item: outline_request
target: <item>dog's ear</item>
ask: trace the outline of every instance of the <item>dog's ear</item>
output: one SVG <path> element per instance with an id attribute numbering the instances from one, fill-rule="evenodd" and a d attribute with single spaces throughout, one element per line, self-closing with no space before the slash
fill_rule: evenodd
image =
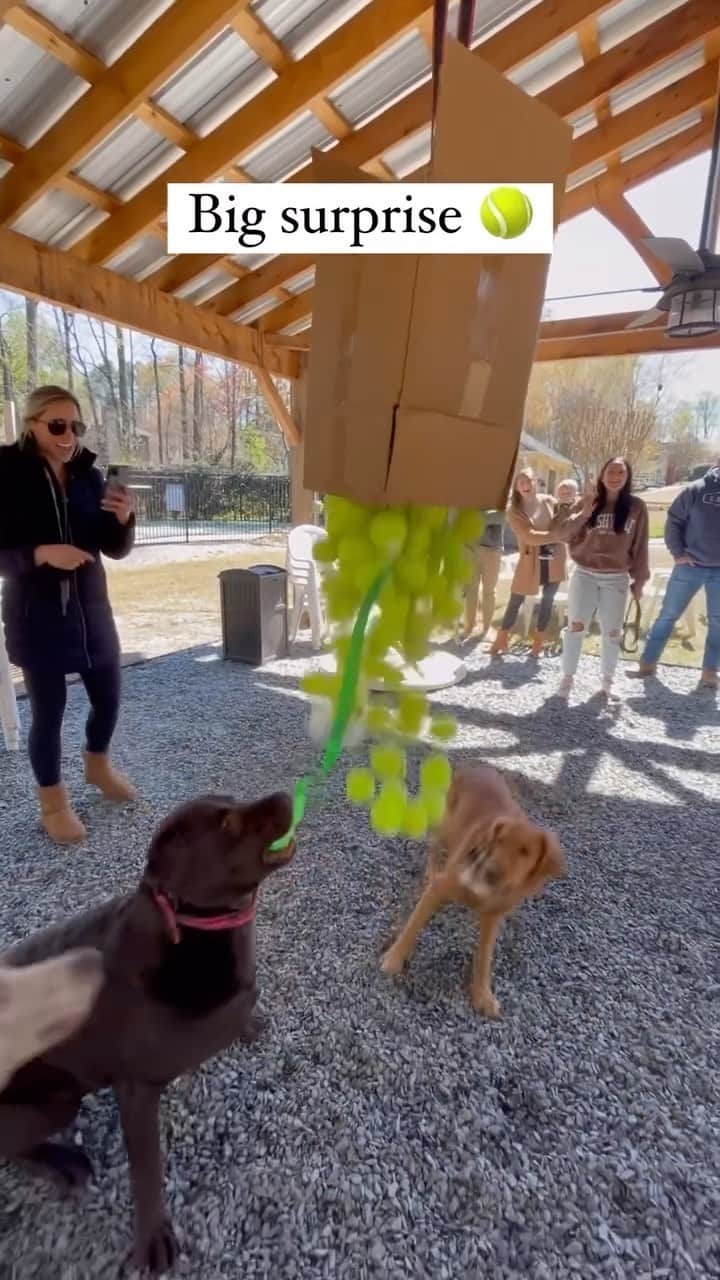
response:
<path id="1" fill-rule="evenodd" d="M 501 840 L 508 835 L 514 825 L 513 820 L 505 817 L 501 817 L 494 820 L 490 825 L 488 833 L 489 839 L 489 844 L 492 846 L 496 841 Z"/>
<path id="2" fill-rule="evenodd" d="M 564 879 L 567 875 L 567 864 L 565 856 L 557 838 L 551 832 L 541 831 L 538 835 L 538 856 L 529 876 L 533 878 L 540 876 L 549 879 Z"/>

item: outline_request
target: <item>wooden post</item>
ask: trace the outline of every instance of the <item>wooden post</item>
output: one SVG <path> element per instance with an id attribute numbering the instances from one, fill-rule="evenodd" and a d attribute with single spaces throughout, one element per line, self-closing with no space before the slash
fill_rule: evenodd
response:
<path id="1" fill-rule="evenodd" d="M 300 443 L 290 449 L 291 525 L 316 523 L 316 515 L 314 507 L 314 493 L 304 487 L 303 477 L 304 461 L 304 430 L 307 384 L 307 358 L 303 356 L 300 376 L 292 381 L 291 389 L 292 416 L 300 431 Z"/>
<path id="2" fill-rule="evenodd" d="M 16 425 L 15 404 L 11 401 L 4 401 L 4 426 L 6 442 L 10 444 L 14 443 L 17 437 Z"/>

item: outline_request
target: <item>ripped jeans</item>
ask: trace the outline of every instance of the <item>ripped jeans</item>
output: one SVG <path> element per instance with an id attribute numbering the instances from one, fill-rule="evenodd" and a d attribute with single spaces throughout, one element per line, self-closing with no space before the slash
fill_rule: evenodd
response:
<path id="1" fill-rule="evenodd" d="M 597 609 L 601 630 L 601 671 L 603 679 L 612 679 L 619 659 L 621 637 L 630 582 L 628 574 L 598 573 L 577 567 L 570 578 L 568 593 L 568 627 L 563 633 L 562 667 L 564 675 L 573 676 L 577 670 L 583 646 L 593 615 Z"/>

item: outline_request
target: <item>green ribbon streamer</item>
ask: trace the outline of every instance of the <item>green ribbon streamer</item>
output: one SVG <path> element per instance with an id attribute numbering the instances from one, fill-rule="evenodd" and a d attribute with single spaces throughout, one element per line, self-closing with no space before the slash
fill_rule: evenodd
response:
<path id="1" fill-rule="evenodd" d="M 310 788 L 328 776 L 341 755 L 346 730 L 355 709 L 366 631 L 371 610 L 376 602 L 392 568 L 390 563 L 379 572 L 363 600 L 352 631 L 346 666 L 338 697 L 337 709 L 319 768 L 314 773 L 301 777 L 296 784 L 293 801 L 293 810 L 290 831 L 270 845 L 271 852 L 285 849 L 294 838 L 297 830 L 305 815 Z"/>

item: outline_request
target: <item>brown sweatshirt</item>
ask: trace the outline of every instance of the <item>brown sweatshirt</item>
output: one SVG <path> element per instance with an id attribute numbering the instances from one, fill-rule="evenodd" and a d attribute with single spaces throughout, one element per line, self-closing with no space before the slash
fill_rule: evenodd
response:
<path id="1" fill-rule="evenodd" d="M 644 585 L 650 577 L 648 540 L 649 532 L 647 507 L 641 499 L 633 496 L 628 517 L 623 532 L 616 535 L 614 528 L 614 512 L 601 511 L 593 528 L 581 510 L 563 519 L 556 518 L 551 527 L 552 534 L 568 544 L 571 557 L 579 567 L 595 573 L 629 573 L 632 585 Z"/>

